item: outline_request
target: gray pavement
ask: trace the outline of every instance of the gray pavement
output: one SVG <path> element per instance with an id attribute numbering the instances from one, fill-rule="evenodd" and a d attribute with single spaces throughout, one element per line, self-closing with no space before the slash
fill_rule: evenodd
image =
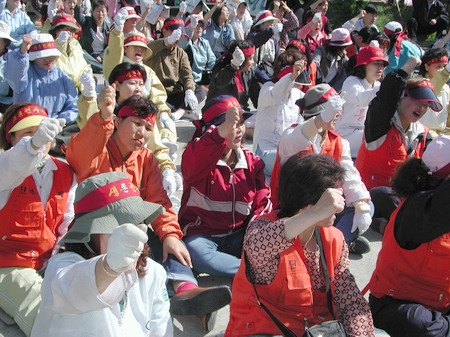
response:
<path id="1" fill-rule="evenodd" d="M 219 311 L 214 329 L 208 333 L 202 329 L 199 318 L 192 316 L 174 316 L 173 321 L 175 329 L 174 336 L 192 337 L 205 336 L 211 337 L 216 336 L 223 336 L 228 322 L 229 314 L 229 305 Z M 381 235 L 370 230 L 363 235 L 371 242 L 371 251 L 363 256 L 350 254 L 350 267 L 355 277 L 358 286 L 362 289 L 367 283 L 375 266 L 377 255 L 381 245 Z M 191 123 L 183 121 L 177 122 L 178 140 L 179 148 L 176 163 L 179 172 L 180 171 L 181 155 L 187 143 L 191 140 L 194 129 Z M 231 287 L 231 280 L 222 278 L 211 277 L 207 275 L 201 274 L 198 279 L 201 286 L 227 285 Z M 24 337 L 24 335 L 16 325 L 7 326 L 4 322 L 0 321 L 0 337 Z M 252 145 L 252 141 L 247 141 L 245 146 L 251 149 Z M 176 196 L 181 199 L 182 191 L 177 191 Z"/>

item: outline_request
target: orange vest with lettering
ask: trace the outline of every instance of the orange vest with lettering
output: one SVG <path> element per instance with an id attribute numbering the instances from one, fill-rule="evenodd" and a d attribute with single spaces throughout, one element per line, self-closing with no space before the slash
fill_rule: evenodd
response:
<path id="1" fill-rule="evenodd" d="M 374 150 L 368 150 L 363 141 L 362 145 L 359 149 L 356 160 L 355 165 L 361 176 L 363 182 L 366 186 L 368 190 L 375 187 L 382 186 L 391 186 L 392 184 L 391 178 L 397 165 L 404 162 L 408 157 L 407 151 L 403 143 L 402 136 L 399 130 L 394 126 L 392 126 L 386 135 L 386 139 L 380 147 Z M 423 138 L 416 147 L 413 152 L 416 158 L 421 158 L 426 146 L 426 136 L 429 130 L 424 126 L 425 130 L 425 134 Z"/>
<path id="2" fill-rule="evenodd" d="M 342 143 L 342 139 L 337 131 L 329 130 L 327 133 L 327 138 L 326 138 L 322 147 L 320 153 L 328 155 L 335 159 L 339 164 L 342 158 L 343 148 Z M 274 209 L 279 206 L 278 194 L 279 190 L 279 177 L 281 169 L 280 160 L 279 161 L 278 150 L 277 155 L 275 159 L 274 165 L 270 179 L 269 185 L 271 189 L 271 201 Z M 311 144 L 305 151 L 312 153 L 314 153 L 314 149 Z M 291 127 L 296 127 L 297 125 L 296 123 Z"/>
<path id="3" fill-rule="evenodd" d="M 302 336 L 305 330 L 305 321 L 309 327 L 324 321 L 334 320 L 327 306 L 327 297 L 325 292 L 317 291 L 312 291 L 312 283 L 301 243 L 297 238 L 292 246 L 280 254 L 280 261 L 276 277 L 273 282 L 267 285 L 255 285 L 261 302 L 282 322 L 292 330 L 298 336 Z M 247 336 L 253 334 L 262 334 L 279 335 L 280 331 L 273 321 L 261 307 L 256 303 L 256 295 L 252 285 L 248 280 L 246 274 L 246 266 L 244 256 L 242 256 L 240 267 L 233 281 L 232 292 L 232 300 L 230 306 L 230 319 L 224 337 Z M 325 228 L 321 227 L 320 231 L 327 263 L 330 279 L 333 280 L 335 267 L 339 262 L 341 256 L 343 240 L 342 232 L 333 227 Z M 277 221 L 276 210 L 263 217 Z M 335 286 L 331 282 L 333 294 Z M 334 316 L 338 317 L 336 309 Z"/>
<path id="4" fill-rule="evenodd" d="M 73 181 L 73 173 L 69 165 L 61 161 L 52 158 L 58 169 L 53 172 L 53 183 L 46 206 L 42 204 L 33 176 L 28 176 L 20 185 L 13 189 L 7 203 L 0 211 L 1 226 L 0 227 L 0 268 L 13 267 L 26 267 L 38 270 L 42 268 L 45 260 L 49 259 L 57 238 L 57 229 L 61 225 L 66 209 L 69 191 Z"/>
<path id="5" fill-rule="evenodd" d="M 385 231 L 382 242 L 382 247 L 378 255 L 376 267 L 368 286 L 372 295 L 378 298 L 385 296 L 390 296 L 396 299 L 420 304 L 433 311 L 438 311 L 444 314 L 448 314 L 450 307 L 450 234 L 445 234 L 427 243 L 421 244 L 418 248 L 411 250 L 405 250 L 398 245 L 394 235 L 394 225 L 396 217 L 403 204 L 403 200 L 392 215 Z"/>

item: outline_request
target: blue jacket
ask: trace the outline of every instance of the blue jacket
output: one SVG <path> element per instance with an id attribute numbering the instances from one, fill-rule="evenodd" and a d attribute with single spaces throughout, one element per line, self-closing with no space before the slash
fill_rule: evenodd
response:
<path id="1" fill-rule="evenodd" d="M 14 39 L 18 41 L 18 43 L 11 43 L 8 49 L 14 49 L 20 46 L 22 42 L 22 36 L 25 34 L 31 34 L 33 31 L 36 32 L 36 28 L 28 15 L 19 8 L 17 8 L 13 16 L 6 6 L 6 0 L 0 0 L 0 20 L 4 21 L 10 28 L 11 30 L 10 36 Z"/>
<path id="2" fill-rule="evenodd" d="M 212 19 L 209 19 L 208 26 L 204 31 L 203 36 L 209 43 L 216 57 L 217 58 L 221 58 L 220 57 L 228 48 L 231 42 L 235 39 L 234 31 L 230 24 L 226 24 L 220 28 Z M 221 41 L 224 46 L 225 50 L 219 50 L 216 44 L 218 39 L 221 34 L 222 31 Z"/>
<path id="3" fill-rule="evenodd" d="M 12 92 L 10 92 L 10 87 L 4 75 L 6 63 L 6 54 L 3 54 L 5 55 L 0 56 L 0 102 L 1 104 L 10 105 L 12 104 Z"/>
<path id="4" fill-rule="evenodd" d="M 213 52 L 207 40 L 200 37 L 197 46 L 190 39 L 187 46 L 185 50 L 189 58 L 191 65 L 193 77 L 195 82 L 197 83 L 201 81 L 203 72 L 206 72 L 206 67 L 211 71 L 214 66 L 216 61 L 216 57 Z"/>
<path id="5" fill-rule="evenodd" d="M 407 40 L 403 40 L 402 43 L 399 56 L 394 56 L 395 46 L 391 50 L 388 57 L 389 65 L 385 69 L 385 75 L 393 71 L 401 68 L 411 56 L 416 57 L 420 59 L 422 56 L 423 52 L 420 47 L 412 42 Z"/>
<path id="6" fill-rule="evenodd" d="M 34 62 L 30 62 L 28 53 L 23 55 L 18 49 L 8 53 L 6 57 L 7 61 L 5 68 L 5 77 L 13 91 L 13 103 L 26 102 L 33 102 L 47 109 L 50 117 L 55 118 L 64 118 L 67 124 L 75 120 L 78 114 L 77 103 L 77 92 L 73 83 L 66 74 L 61 71 L 58 67 L 54 66 L 48 71 L 38 67 Z"/>

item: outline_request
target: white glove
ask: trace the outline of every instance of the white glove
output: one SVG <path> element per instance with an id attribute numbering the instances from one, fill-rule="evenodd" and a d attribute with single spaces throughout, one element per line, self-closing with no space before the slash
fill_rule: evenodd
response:
<path id="1" fill-rule="evenodd" d="M 159 117 L 160 120 L 160 124 L 161 128 L 165 128 L 169 129 L 172 133 L 176 134 L 176 126 L 174 121 L 170 117 L 167 112 L 162 112 Z"/>
<path id="2" fill-rule="evenodd" d="M 83 86 L 83 89 L 82 94 L 86 97 L 96 97 L 96 86 L 95 81 L 92 75 L 86 72 L 83 72 L 80 77 L 80 81 Z"/>
<path id="3" fill-rule="evenodd" d="M 114 22 L 115 30 L 122 33 L 125 22 L 126 21 L 128 16 L 128 12 L 126 8 L 124 8 L 124 7 L 120 9 L 114 17 Z"/>
<path id="4" fill-rule="evenodd" d="M 190 26 L 193 30 L 194 29 L 197 27 L 199 19 L 198 21 L 198 15 L 194 14 L 193 13 L 190 17 L 191 23 L 190 21 Z"/>
<path id="5" fill-rule="evenodd" d="M 379 44 L 380 43 L 376 40 L 372 40 L 369 45 L 371 46 L 380 47 Z"/>
<path id="6" fill-rule="evenodd" d="M 321 113 L 320 115 L 323 121 L 327 123 L 331 121 L 336 115 L 339 111 L 342 111 L 342 108 L 345 101 L 339 96 L 334 96 L 329 98 L 325 108 Z"/>
<path id="7" fill-rule="evenodd" d="M 185 91 L 185 105 L 190 107 L 193 111 L 194 110 L 197 108 L 198 104 L 198 100 L 193 90 L 189 89 Z"/>
<path id="8" fill-rule="evenodd" d="M 58 8 L 55 8 L 53 9 L 49 11 L 48 11 L 47 15 L 48 13 L 48 17 L 51 23 L 52 20 L 53 21 L 54 16 L 58 13 Z"/>
<path id="9" fill-rule="evenodd" d="M 138 226 L 128 223 L 129 224 L 124 224 L 115 228 L 108 240 L 108 246 L 107 250 L 106 261 L 109 266 L 114 272 L 121 273 L 126 271 L 132 268 L 142 252 L 144 247 L 144 243 L 146 243 L 148 239 L 147 234 L 142 230 L 144 230 L 143 226 Z"/>
<path id="10" fill-rule="evenodd" d="M 283 24 L 281 23 L 277 23 L 273 26 L 274 38 L 278 40 L 280 39 L 280 33 L 283 29 Z"/>
<path id="11" fill-rule="evenodd" d="M 187 3 L 184 1 L 182 1 L 179 5 L 179 12 L 183 13 L 183 15 L 186 11 L 187 7 Z"/>
<path id="12" fill-rule="evenodd" d="M 173 31 L 171 35 L 168 37 L 167 38 L 167 42 L 170 46 L 171 45 L 177 42 L 181 37 L 182 33 L 181 28 L 177 28 L 177 29 Z"/>
<path id="13" fill-rule="evenodd" d="M 174 176 L 175 171 L 172 169 L 168 168 L 163 171 L 162 176 L 162 181 L 164 189 L 167 192 L 168 198 L 176 192 L 177 183 L 176 185 L 175 174 Z"/>
<path id="14" fill-rule="evenodd" d="M 320 13 L 322 12 L 319 12 L 315 13 L 312 19 L 312 23 L 314 24 L 318 23 L 321 19 L 322 14 Z"/>
<path id="15" fill-rule="evenodd" d="M 372 221 L 372 219 L 369 212 L 358 212 L 354 214 L 352 227 L 351 231 L 352 233 L 356 231 L 358 229 L 360 235 L 367 231 Z"/>
<path id="16" fill-rule="evenodd" d="M 245 56 L 242 51 L 239 47 L 236 47 L 234 52 L 233 53 L 231 62 L 234 66 L 239 67 L 243 64 L 245 60 Z"/>
<path id="17" fill-rule="evenodd" d="M 36 132 L 33 136 L 31 140 L 33 145 L 37 148 L 41 147 L 52 141 L 56 136 L 56 135 L 62 131 L 62 127 L 60 121 L 55 118 L 44 118 L 40 123 Z"/>
<path id="18" fill-rule="evenodd" d="M 62 44 L 66 43 L 69 39 L 71 37 L 71 33 L 67 31 L 61 31 L 58 36 L 57 41 L 61 43 Z"/>

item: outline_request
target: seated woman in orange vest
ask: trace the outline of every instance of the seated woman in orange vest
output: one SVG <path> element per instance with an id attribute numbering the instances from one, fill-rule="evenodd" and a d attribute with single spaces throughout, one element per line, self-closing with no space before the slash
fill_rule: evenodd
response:
<path id="1" fill-rule="evenodd" d="M 281 210 L 276 210 L 253 221 L 248 227 L 244 241 L 244 253 L 240 267 L 233 281 L 232 298 L 230 309 L 230 320 L 224 336 L 246 336 L 254 334 L 280 335 L 280 330 L 264 309 L 259 306 L 256 297 L 257 292 L 261 303 L 267 307 L 273 315 L 298 336 L 302 336 L 306 326 L 310 327 L 318 323 L 331 320 L 335 317 L 340 320 L 349 336 L 374 336 L 374 329 L 369 305 L 360 292 L 349 269 L 348 248 L 340 231 L 333 226 L 335 215 L 343 210 L 345 203 L 340 187 L 346 171 L 329 156 L 320 154 L 307 154 L 303 156 L 292 156 L 282 167 L 280 177 L 280 197 Z M 333 307 L 331 312 L 327 303 L 326 287 L 320 262 L 321 254 L 316 241 L 315 230 L 322 239 L 329 276 L 332 281 L 331 287 Z M 248 279 L 247 273 L 252 276 L 253 280 Z"/>
<path id="2" fill-rule="evenodd" d="M 334 131 L 336 122 L 342 111 L 343 101 L 333 88 L 326 84 L 320 84 L 308 90 L 303 99 L 298 101 L 302 109 L 302 114 L 306 121 L 285 131 L 282 136 L 278 148 L 276 166 L 270 180 L 272 192 L 272 202 L 278 206 L 278 193 L 279 167 L 285 163 L 288 158 L 303 151 L 326 154 L 334 158 L 346 172 L 342 187 L 346 201 L 346 207 L 336 218 L 334 225 L 342 231 L 351 253 L 362 254 L 369 252 L 370 248 L 369 242 L 361 236 L 369 227 L 371 223 L 371 212 L 373 215 L 373 205 L 370 201 L 370 195 L 361 179 L 359 173 L 354 166 L 351 156 L 349 143 Z"/>
<path id="3" fill-rule="evenodd" d="M 434 139 L 428 146 L 421 159 L 412 157 L 398 168 L 392 185 L 393 191 L 403 199 L 392 215 L 385 231 L 375 270 L 368 287 L 372 291 L 369 299 L 375 325 L 385 330 L 391 337 L 416 336 L 448 336 L 450 332 L 450 286 L 448 280 L 450 276 L 450 251 L 449 247 L 450 215 L 448 208 L 450 189 L 450 136 L 441 135 Z"/>
<path id="4" fill-rule="evenodd" d="M 45 109 L 32 103 L 19 103 L 11 106 L 6 110 L 0 130 L 0 148 L 6 152 L 0 153 L 0 218 L 2 222 L 0 233 L 2 240 L 0 247 L 0 307 L 14 319 L 24 333 L 29 336 L 41 301 L 40 292 L 43 271 L 58 239 L 64 235 L 73 217 L 73 205 L 75 186 L 74 174 L 67 164 L 48 156 L 48 152 L 55 137 L 62 129 L 59 119 L 47 118 L 48 114 Z"/>
<path id="5" fill-rule="evenodd" d="M 411 79 L 407 81 L 408 76 L 421 61 L 414 57 L 410 57 L 403 67 L 386 75 L 375 98 L 371 102 L 366 117 L 363 141 L 359 149 L 355 165 L 361 175 L 362 180 L 370 192 L 372 201 L 375 207 L 375 211 L 372 229 L 383 233 L 386 224 L 391 214 L 399 204 L 399 198 L 392 194 L 391 188 L 393 172 L 398 164 L 403 162 L 409 157 L 421 157 L 426 146 L 431 139 L 428 129 L 418 121 L 430 108 L 435 111 L 440 111 L 442 106 L 435 94 L 431 82 L 426 79 Z"/>

